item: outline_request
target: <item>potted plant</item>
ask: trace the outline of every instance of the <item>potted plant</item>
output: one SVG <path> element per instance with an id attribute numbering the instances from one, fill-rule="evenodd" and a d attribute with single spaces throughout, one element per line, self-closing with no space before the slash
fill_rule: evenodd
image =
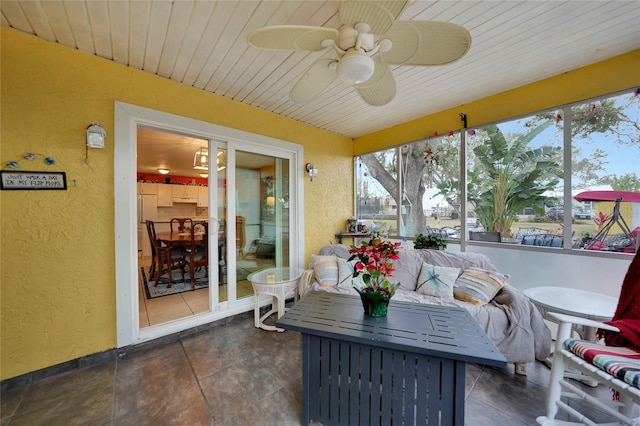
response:
<path id="1" fill-rule="evenodd" d="M 447 244 L 446 240 L 439 235 L 435 234 L 423 235 L 425 234 L 419 234 L 415 237 L 414 244 L 414 249 L 430 249 L 443 250 L 446 248 Z"/>
<path id="2" fill-rule="evenodd" d="M 593 238 L 590 232 L 586 231 L 582 231 L 581 234 L 581 242 L 580 247 L 585 247 Z"/>
<path id="3" fill-rule="evenodd" d="M 399 258 L 398 253 L 401 243 L 393 243 L 389 241 L 383 241 L 374 234 L 368 242 L 362 242 L 360 246 L 352 246 L 349 251 L 351 255 L 347 261 L 351 262 L 355 260 L 353 278 L 361 277 L 362 286 L 354 286 L 361 298 L 366 315 L 377 317 L 386 315 L 389 301 L 400 284 L 391 284 L 388 279 L 394 271 L 393 262 Z"/>

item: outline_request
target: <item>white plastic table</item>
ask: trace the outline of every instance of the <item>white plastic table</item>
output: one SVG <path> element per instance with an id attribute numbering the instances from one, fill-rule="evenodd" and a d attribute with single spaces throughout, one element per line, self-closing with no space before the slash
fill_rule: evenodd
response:
<path id="1" fill-rule="evenodd" d="M 270 331 L 284 332 L 284 329 L 269 325 L 263 323 L 265 319 L 276 313 L 278 319 L 282 317 L 287 309 L 285 307 L 286 296 L 293 292 L 294 301 L 299 300 L 298 285 L 298 281 L 304 271 L 300 269 L 291 267 L 274 267 L 252 273 L 247 278 L 252 284 L 255 296 L 254 317 L 255 327 Z M 271 309 L 260 317 L 260 294 L 272 295 Z"/>
<path id="2" fill-rule="evenodd" d="M 526 289 L 523 293 L 528 297 L 541 313 L 543 318 L 557 324 L 558 320 L 548 314 L 551 312 L 565 314 L 601 322 L 612 319 L 617 306 L 617 299 L 601 294 L 577 289 L 547 286 Z M 571 328 L 584 340 L 596 341 L 596 329 L 592 327 L 575 325 Z M 565 372 L 565 377 L 573 378 L 593 387 L 597 386 L 597 382 L 577 372 L 569 370 Z M 544 361 L 550 368 L 551 358 Z"/>
<path id="3" fill-rule="evenodd" d="M 537 287 L 524 290 L 524 294 L 534 303 L 546 320 L 557 323 L 557 320 L 547 314 L 550 312 L 555 312 L 598 321 L 600 322 L 610 320 L 614 315 L 617 305 L 617 299 L 601 294 L 583 290 L 568 288 L 546 286 L 548 287 Z M 595 341 L 595 336 L 596 330 L 591 327 L 575 327 L 574 330 L 583 339 Z"/>

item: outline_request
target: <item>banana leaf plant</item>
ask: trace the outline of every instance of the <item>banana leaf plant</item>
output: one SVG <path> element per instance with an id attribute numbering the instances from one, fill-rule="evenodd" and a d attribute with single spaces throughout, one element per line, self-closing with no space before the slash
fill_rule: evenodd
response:
<path id="1" fill-rule="evenodd" d="M 530 206 L 541 215 L 544 211 L 544 206 L 553 200 L 543 194 L 555 189 L 562 174 L 561 160 L 562 152 L 560 147 L 546 146 L 532 148 L 528 144 L 541 133 L 554 123 L 550 119 L 533 128 L 527 133 L 516 135 L 510 142 L 496 125 L 484 127 L 486 134 L 484 141 L 473 149 L 475 156 L 475 165 L 473 170 L 469 170 L 467 190 L 469 202 L 473 204 L 478 221 L 488 231 L 499 231 L 505 237 L 511 236 L 511 227 L 519 212 Z M 452 197 L 459 187 L 459 182 L 449 181 L 438 187 L 446 198 Z"/>

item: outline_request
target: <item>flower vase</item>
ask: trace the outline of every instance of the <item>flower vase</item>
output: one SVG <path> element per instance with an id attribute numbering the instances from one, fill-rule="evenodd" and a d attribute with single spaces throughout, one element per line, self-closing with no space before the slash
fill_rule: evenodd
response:
<path id="1" fill-rule="evenodd" d="M 388 292 L 365 291 L 359 291 L 365 314 L 374 317 L 382 317 L 387 315 L 388 305 L 391 297 Z"/>

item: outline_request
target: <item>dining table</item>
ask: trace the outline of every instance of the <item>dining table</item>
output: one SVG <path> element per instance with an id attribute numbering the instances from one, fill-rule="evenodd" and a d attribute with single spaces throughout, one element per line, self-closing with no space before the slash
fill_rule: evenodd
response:
<path id="1" fill-rule="evenodd" d="M 172 232 L 158 232 L 156 233 L 158 240 L 168 245 L 189 245 L 191 242 L 191 236 L 190 232 L 183 231 L 181 232 L 176 230 Z M 195 243 L 202 243 L 204 235 L 204 232 L 196 232 L 194 235 Z"/>
<path id="2" fill-rule="evenodd" d="M 176 230 L 172 232 L 158 232 L 156 235 L 161 242 L 168 245 L 179 246 L 179 245 L 186 246 L 191 245 L 191 236 L 190 232 Z M 218 266 L 219 280 L 222 280 L 223 270 L 223 259 L 224 237 L 220 238 L 221 233 L 219 233 L 218 244 Z M 198 232 L 194 233 L 195 244 L 202 244 L 205 233 L 203 232 Z M 193 274 L 194 270 L 189 272 Z"/>

